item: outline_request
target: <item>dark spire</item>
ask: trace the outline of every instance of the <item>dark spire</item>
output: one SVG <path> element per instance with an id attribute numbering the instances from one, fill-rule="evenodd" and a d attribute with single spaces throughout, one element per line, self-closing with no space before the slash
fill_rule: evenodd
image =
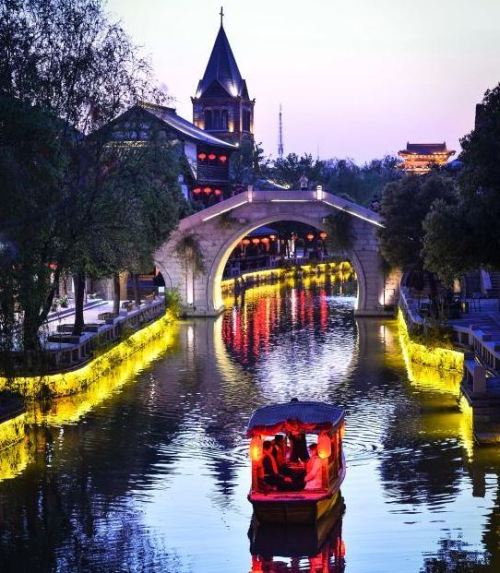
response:
<path id="1" fill-rule="evenodd" d="M 223 27 L 223 10 L 221 7 L 221 25 L 202 80 L 199 82 L 196 95 L 197 98 L 201 97 L 204 93 L 214 82 L 218 82 L 227 93 L 231 96 L 241 95 L 245 85 L 237 65 L 227 37 Z"/>

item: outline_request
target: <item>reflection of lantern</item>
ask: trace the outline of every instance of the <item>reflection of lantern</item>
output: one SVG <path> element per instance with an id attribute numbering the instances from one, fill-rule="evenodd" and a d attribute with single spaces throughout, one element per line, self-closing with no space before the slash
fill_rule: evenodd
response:
<path id="1" fill-rule="evenodd" d="M 222 155 L 220 156 L 219 157 L 219 161 L 224 164 L 227 160 L 227 156 L 223 155 Z"/>
<path id="2" fill-rule="evenodd" d="M 258 238 L 253 238 L 252 241 L 252 243 L 256 245 L 260 243 L 260 239 Z"/>
<path id="3" fill-rule="evenodd" d="M 328 459 L 331 454 L 331 440 L 328 434 L 320 434 L 317 447 L 318 455 L 321 459 Z"/>
<path id="4" fill-rule="evenodd" d="M 312 233 L 308 233 L 306 236 L 306 238 L 310 241 L 312 241 L 314 238 L 314 234 Z"/>
<path id="5" fill-rule="evenodd" d="M 255 436 L 251 439 L 250 446 L 250 457 L 253 462 L 261 462 L 263 455 L 263 444 L 261 436 Z"/>
<path id="6" fill-rule="evenodd" d="M 327 233 L 323 231 L 324 232 L 320 232 L 319 237 L 320 235 L 321 240 L 325 240 L 327 237 Z"/>
<path id="7" fill-rule="evenodd" d="M 222 194 L 222 190 L 220 189 L 215 189 L 214 193 L 216 194 L 214 195 L 220 196 Z"/>
<path id="8" fill-rule="evenodd" d="M 194 194 L 198 194 L 201 193 L 201 188 L 197 187 L 198 188 L 194 188 L 193 191 Z"/>
<path id="9" fill-rule="evenodd" d="M 209 188 L 208 186 L 203 189 L 203 190 L 205 194 L 210 194 L 212 190 L 210 186 Z"/>
<path id="10" fill-rule="evenodd" d="M 213 161 L 216 157 L 216 155 L 212 153 L 208 155 L 208 159 L 211 161 Z"/>
<path id="11" fill-rule="evenodd" d="M 250 240 L 248 239 L 243 239 L 242 242 L 243 245 L 248 246 L 250 244 Z"/>
<path id="12" fill-rule="evenodd" d="M 206 159 L 207 155 L 204 153 L 199 153 L 198 155 L 198 159 L 202 161 L 204 161 Z"/>

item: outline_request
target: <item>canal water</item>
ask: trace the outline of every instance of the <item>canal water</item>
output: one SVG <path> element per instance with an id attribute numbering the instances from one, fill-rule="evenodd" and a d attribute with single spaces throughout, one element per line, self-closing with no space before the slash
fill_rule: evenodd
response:
<path id="1" fill-rule="evenodd" d="M 104 572 L 243 573 L 251 571 L 295 572 L 306 571 L 365 573 L 471 571 L 500 572 L 499 450 L 473 447 L 467 415 L 457 410 L 457 377 L 441 377 L 431 371 L 406 369 L 395 322 L 354 318 L 354 283 L 311 279 L 299 282 L 254 288 L 238 299 L 227 296 L 228 311 L 218 319 L 185 322 L 157 344 L 148 361 L 133 363 L 78 399 L 60 401 L 35 417 L 28 440 L 0 460 L 0 548 L 0 572 Z M 342 490 L 346 513 L 338 520 L 329 568 L 319 566 L 319 556 L 293 560 L 273 554 L 273 543 L 279 544 L 279 534 L 267 536 L 267 566 L 251 559 L 249 533 L 252 511 L 246 498 L 250 480 L 245 427 L 253 408 L 293 398 L 323 400 L 345 406 L 347 423 L 345 442 L 347 474 Z"/>

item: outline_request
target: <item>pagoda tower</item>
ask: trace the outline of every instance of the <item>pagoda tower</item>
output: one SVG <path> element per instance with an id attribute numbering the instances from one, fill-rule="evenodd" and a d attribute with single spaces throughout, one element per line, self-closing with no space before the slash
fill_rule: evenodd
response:
<path id="1" fill-rule="evenodd" d="M 253 141 L 254 107 L 255 100 L 251 100 L 248 93 L 246 82 L 242 77 L 235 59 L 223 26 L 223 12 L 221 8 L 221 23 L 203 78 L 199 81 L 195 96 L 191 98 L 193 105 L 193 122 L 195 126 L 209 132 L 218 138 L 233 144 L 239 144 L 245 138 Z"/>

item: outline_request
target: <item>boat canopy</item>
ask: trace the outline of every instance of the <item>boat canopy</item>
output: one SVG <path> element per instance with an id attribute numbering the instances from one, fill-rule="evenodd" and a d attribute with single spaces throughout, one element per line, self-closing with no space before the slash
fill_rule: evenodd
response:
<path id="1" fill-rule="evenodd" d="M 321 402 L 309 401 L 292 401 L 287 403 L 265 406 L 258 409 L 253 413 L 248 424 L 247 431 L 248 438 L 258 434 L 267 434 L 271 435 L 280 432 L 287 432 L 301 430 L 311 433 L 318 433 L 323 430 L 328 430 L 332 429 L 341 423 L 344 417 L 344 412 L 342 408 Z"/>

